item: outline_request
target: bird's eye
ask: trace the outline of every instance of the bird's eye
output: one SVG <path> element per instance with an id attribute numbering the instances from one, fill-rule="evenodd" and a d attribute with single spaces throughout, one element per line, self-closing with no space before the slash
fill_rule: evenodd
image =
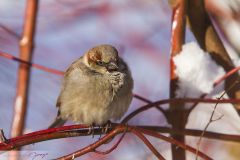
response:
<path id="1" fill-rule="evenodd" d="M 100 60 L 97 60 L 97 64 L 101 66 L 105 65 L 104 64 L 104 62 Z"/>

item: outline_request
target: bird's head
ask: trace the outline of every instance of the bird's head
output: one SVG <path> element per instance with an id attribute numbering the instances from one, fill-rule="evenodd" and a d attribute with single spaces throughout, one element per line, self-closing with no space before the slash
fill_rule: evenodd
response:
<path id="1" fill-rule="evenodd" d="M 118 65 L 119 61 L 118 52 L 114 46 L 108 45 L 104 44 L 106 45 L 100 45 L 90 49 L 84 56 L 84 63 L 91 69 L 95 71 L 103 74 L 107 72 L 117 71 L 119 67 Z"/>

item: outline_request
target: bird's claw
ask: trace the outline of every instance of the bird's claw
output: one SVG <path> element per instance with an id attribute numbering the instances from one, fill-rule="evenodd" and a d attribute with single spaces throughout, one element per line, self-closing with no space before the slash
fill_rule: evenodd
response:
<path id="1" fill-rule="evenodd" d="M 93 139 L 94 137 L 94 126 L 96 125 L 92 124 L 89 126 L 89 129 L 87 134 L 90 135 L 91 133 Z"/>
<path id="2" fill-rule="evenodd" d="M 110 127 L 111 129 L 112 124 L 110 120 L 109 119 L 102 129 L 102 133 L 105 133 L 105 135 L 108 131 Z"/>

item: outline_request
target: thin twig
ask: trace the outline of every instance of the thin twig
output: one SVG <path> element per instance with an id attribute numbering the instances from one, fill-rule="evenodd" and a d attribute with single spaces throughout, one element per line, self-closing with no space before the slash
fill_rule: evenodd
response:
<path id="1" fill-rule="evenodd" d="M 75 158 L 90 152 L 94 152 L 96 148 L 107 142 L 109 140 L 110 140 L 118 134 L 121 133 L 121 128 L 117 128 L 113 130 L 103 137 L 94 143 L 91 144 L 77 151 L 67 155 L 57 158 L 55 159 L 60 160 L 71 160 L 74 155 Z"/>
<path id="2" fill-rule="evenodd" d="M 219 103 L 220 102 L 216 102 L 215 106 L 214 107 L 209 120 L 207 124 L 202 132 L 201 136 L 200 136 L 198 141 L 197 144 L 196 157 L 195 159 L 197 160 L 198 158 L 198 154 L 200 147 L 201 142 L 204 135 L 207 130 L 207 129 L 210 125 L 212 123 L 219 120 L 224 116 L 222 115 L 215 119 L 213 119 L 213 117 Z M 218 101 L 222 99 L 223 97 L 227 92 L 227 91 L 224 91 L 219 98 L 217 98 Z M 233 84 L 232 85 L 228 90 L 228 91 L 230 90 L 238 83 L 240 82 L 237 81 Z"/>
<path id="3" fill-rule="evenodd" d="M 142 101 L 147 103 L 150 104 L 153 102 L 149 100 L 136 94 L 134 94 L 134 97 L 140 100 L 142 100 Z M 166 119 L 167 115 L 167 113 L 161 106 L 157 105 L 155 106 L 157 110 L 158 109 L 161 113 L 162 112 Z"/>
<path id="4" fill-rule="evenodd" d="M 1 56 L 8 59 L 19 62 L 20 63 L 28 65 L 32 67 L 34 67 L 40 70 L 50 73 L 58 75 L 64 75 L 64 72 L 59 70 L 54 69 L 41 65 L 27 61 L 19 58 L 7 53 L 1 52 L 0 51 L 0 56 Z"/>
<path id="5" fill-rule="evenodd" d="M 198 159 L 198 155 L 200 147 L 201 141 L 203 137 L 203 136 L 210 124 L 214 122 L 215 121 L 219 120 L 224 116 L 222 115 L 218 118 L 214 120 L 213 121 L 213 116 L 217 107 L 218 102 L 217 104 L 216 102 L 216 105 L 215 105 L 210 117 L 209 121 L 202 132 L 202 133 L 197 143 L 196 158 L 196 160 Z M 221 95 L 221 97 L 226 93 L 224 92 L 225 93 Z"/>
<path id="6" fill-rule="evenodd" d="M 151 143 L 152 142 L 149 142 L 147 138 L 139 131 L 141 130 L 134 129 L 130 131 L 135 134 L 138 138 L 142 140 L 146 145 L 154 154 L 159 160 L 165 160 L 165 159 L 155 148 Z"/>
<path id="7" fill-rule="evenodd" d="M 105 155 L 110 153 L 117 148 L 120 143 L 123 139 L 126 133 L 127 132 L 124 132 L 119 139 L 115 145 L 114 145 L 109 149 L 105 151 L 101 151 L 95 150 L 93 151 L 98 154 Z"/>
<path id="8" fill-rule="evenodd" d="M 138 114 L 149 109 L 155 107 L 153 106 L 160 105 L 170 103 L 197 103 L 195 102 L 202 103 L 231 103 L 235 104 L 236 103 L 240 103 L 240 99 L 224 99 L 220 100 L 212 99 L 206 99 L 190 98 L 178 98 L 174 99 L 166 99 L 157 101 L 150 104 L 148 104 L 137 109 L 128 115 L 123 119 L 121 123 L 127 123 L 127 122 Z"/>
<path id="9" fill-rule="evenodd" d="M 218 79 L 214 82 L 214 87 L 219 84 L 224 80 L 225 80 L 229 77 L 235 73 L 240 70 L 240 66 L 238 66 L 229 71 L 224 75 Z"/>
<path id="10" fill-rule="evenodd" d="M 196 149 L 179 141 L 172 138 L 173 137 L 168 137 L 163 135 L 156 132 L 151 131 L 149 130 L 138 128 L 138 130 L 139 130 L 143 133 L 149 135 L 163 140 L 170 143 L 175 145 L 179 147 L 192 153 L 196 153 Z M 202 152 L 199 151 L 199 156 L 201 156 L 201 158 L 208 160 L 212 160 L 212 158 L 211 158 Z"/>
<path id="11" fill-rule="evenodd" d="M 235 73 L 240 70 L 240 66 L 238 66 L 236 67 L 225 74 L 221 77 L 216 80 L 213 85 L 213 87 L 216 87 L 218 85 L 223 81 Z M 190 114 L 193 109 L 198 105 L 198 102 L 197 102 L 193 104 L 188 111 L 188 114 Z M 203 94 L 199 97 L 201 98 L 205 98 L 208 94 Z"/>
<path id="12" fill-rule="evenodd" d="M 1 57 L 16 61 L 17 62 L 26 64 L 32 67 L 36 67 L 34 68 L 50 73 L 59 75 L 63 75 L 65 73 L 62 71 L 54 69 L 38 64 L 27 61 L 24 60 L 14 56 L 11 54 L 4 52 L 0 51 L 0 55 Z M 240 66 L 238 66 L 234 68 L 226 73 L 226 74 L 219 78 L 215 81 L 213 86 L 215 87 L 227 78 L 233 74 L 240 70 Z M 133 95 L 137 98 L 145 102 L 149 103 L 150 101 L 145 98 L 141 97 L 137 97 L 140 95 Z"/>
<path id="13" fill-rule="evenodd" d="M 190 129 L 177 130 L 169 127 L 153 126 L 136 126 L 136 127 L 145 129 L 155 131 L 162 133 L 172 133 L 180 135 L 191 136 L 193 136 L 200 137 L 202 133 L 202 130 Z M 227 134 L 219 133 L 208 131 L 206 131 L 204 135 L 205 138 L 220 140 L 224 141 L 239 142 L 240 142 L 240 135 Z"/>
<path id="14" fill-rule="evenodd" d="M 0 143 L 5 143 L 9 140 L 5 137 L 3 130 L 4 129 L 0 129 Z"/>
<path id="15" fill-rule="evenodd" d="M 2 24 L 0 24 L 0 28 L 1 28 L 8 33 L 18 40 L 22 37 L 21 36 L 12 30 L 10 29 L 6 26 Z"/>

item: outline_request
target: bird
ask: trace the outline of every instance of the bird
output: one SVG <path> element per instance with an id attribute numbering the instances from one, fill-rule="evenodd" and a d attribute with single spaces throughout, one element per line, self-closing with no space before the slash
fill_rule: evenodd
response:
<path id="1" fill-rule="evenodd" d="M 117 49 L 111 45 L 107 44 L 101 44 L 103 45 L 98 45 L 90 49 L 70 65 L 64 74 L 64 77 L 62 83 L 61 91 L 58 97 L 56 105 L 58 109 L 58 114 L 53 123 L 48 127 L 50 128 L 61 127 L 68 120 L 78 124 L 95 125 L 102 126 L 112 120 L 115 121 L 121 119 L 128 109 L 132 100 L 133 94 L 132 92 L 133 88 L 133 80 L 130 69 L 124 60 L 120 57 L 119 57 Z"/>

